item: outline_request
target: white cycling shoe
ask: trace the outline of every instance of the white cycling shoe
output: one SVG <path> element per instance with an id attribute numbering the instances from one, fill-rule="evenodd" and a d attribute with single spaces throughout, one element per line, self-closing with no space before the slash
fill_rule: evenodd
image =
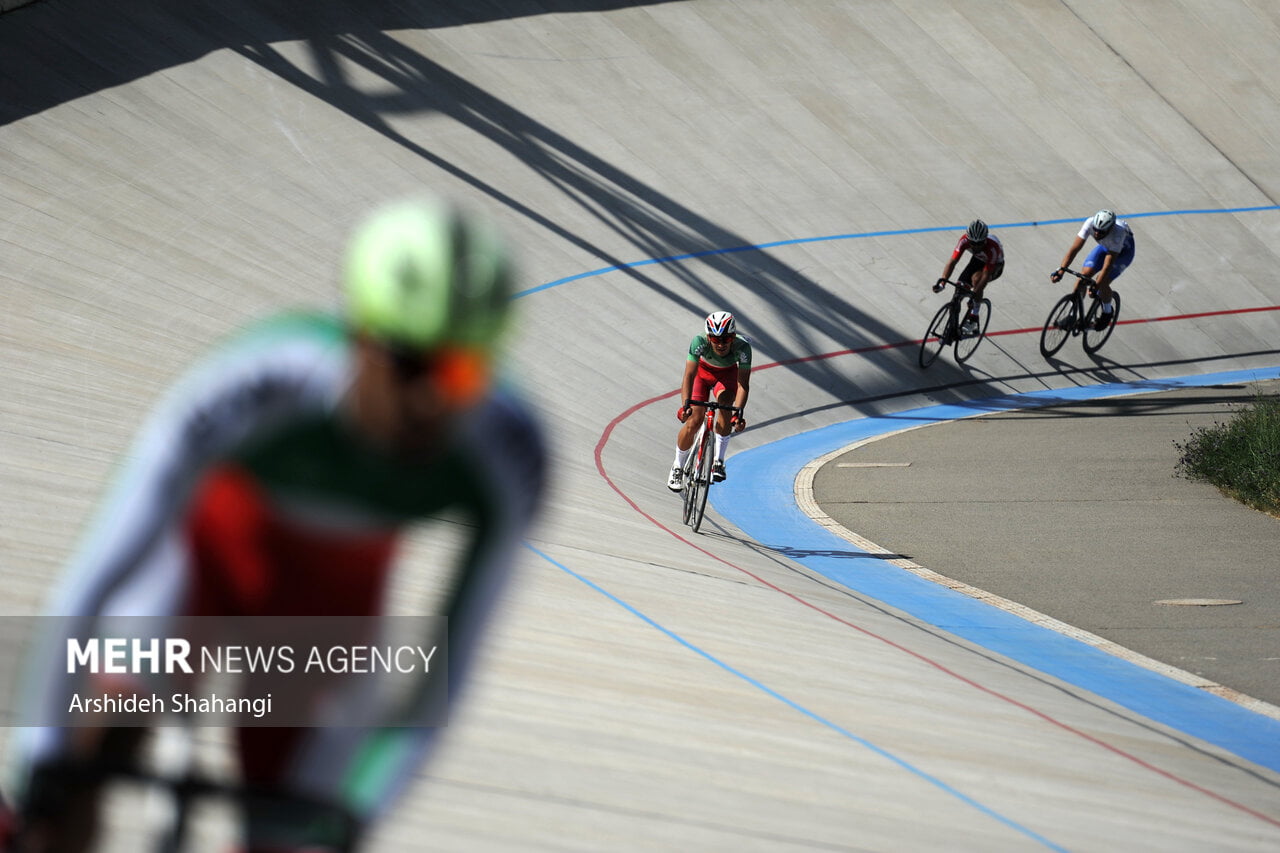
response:
<path id="1" fill-rule="evenodd" d="M 673 466 L 668 479 L 667 486 L 672 492 L 680 492 L 683 488 L 683 482 L 682 478 L 683 472 L 681 467 Z"/>

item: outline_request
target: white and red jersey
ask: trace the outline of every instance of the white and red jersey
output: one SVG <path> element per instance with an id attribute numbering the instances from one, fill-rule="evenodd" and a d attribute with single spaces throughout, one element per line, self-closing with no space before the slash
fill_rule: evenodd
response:
<path id="1" fill-rule="evenodd" d="M 1004 262 L 1004 256 L 1002 244 L 996 236 L 989 234 L 985 244 L 977 249 L 969 239 L 967 234 L 961 234 L 952 255 L 952 260 L 957 262 L 965 251 L 970 252 L 975 260 L 982 262 L 985 270 L 989 272 Z"/>

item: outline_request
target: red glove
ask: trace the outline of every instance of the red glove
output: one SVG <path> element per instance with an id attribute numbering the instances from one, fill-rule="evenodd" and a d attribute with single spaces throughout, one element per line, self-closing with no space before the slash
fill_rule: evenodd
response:
<path id="1" fill-rule="evenodd" d="M 679 422 L 683 423 L 687 420 L 691 413 L 691 406 L 683 403 L 677 412 L 677 418 Z"/>
<path id="2" fill-rule="evenodd" d="M 731 424 L 732 432 L 736 433 L 744 430 L 747 424 L 744 417 L 741 415 L 734 415 L 731 420 Z"/>

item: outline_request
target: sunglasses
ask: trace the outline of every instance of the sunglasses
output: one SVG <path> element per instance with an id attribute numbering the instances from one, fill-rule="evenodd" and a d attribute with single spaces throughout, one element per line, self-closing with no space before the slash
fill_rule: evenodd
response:
<path id="1" fill-rule="evenodd" d="M 732 342 L 735 336 L 734 332 L 729 334 L 717 336 L 715 335 L 709 335 L 708 338 L 709 342 L 715 345 L 727 344 Z"/>
<path id="2" fill-rule="evenodd" d="M 392 344 L 382 344 L 383 348 L 389 356 L 395 378 L 402 384 L 415 383 L 426 377 L 438 395 L 448 403 L 461 406 L 474 403 L 488 387 L 490 376 L 488 360 L 482 352 L 461 347 L 442 347 L 424 350 Z"/>

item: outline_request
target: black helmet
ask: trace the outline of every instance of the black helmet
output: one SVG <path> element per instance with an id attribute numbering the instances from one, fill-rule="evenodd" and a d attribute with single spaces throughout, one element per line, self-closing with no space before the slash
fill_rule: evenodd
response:
<path id="1" fill-rule="evenodd" d="M 971 243 L 980 244 L 985 243 L 988 236 L 988 227 L 981 219 L 975 219 L 969 224 L 966 234 Z"/>

